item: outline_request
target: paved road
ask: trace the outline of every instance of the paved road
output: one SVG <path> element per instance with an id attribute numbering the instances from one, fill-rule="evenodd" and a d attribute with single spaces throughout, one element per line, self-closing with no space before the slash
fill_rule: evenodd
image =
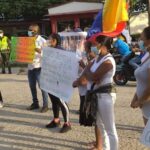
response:
<path id="1" fill-rule="evenodd" d="M 87 143 L 94 140 L 94 129 L 92 128 L 79 126 L 78 121 L 78 114 L 76 113 L 79 107 L 79 99 L 78 94 L 76 89 L 70 103 L 69 102 L 70 110 L 71 114 L 70 115 L 72 125 L 72 129 L 70 132 L 63 134 L 59 133 L 59 128 L 52 130 L 48 130 L 44 127 L 52 118 L 51 102 L 49 105 L 50 110 L 45 113 L 41 113 L 38 111 L 27 111 L 26 107 L 31 104 L 31 97 L 26 75 L 17 75 L 18 70 L 13 68 L 13 74 L 9 75 L 9 74 L 4 75 L 0 73 L 0 88 L 3 94 L 5 101 L 5 107 L 2 109 L 0 109 L 0 150 L 49 150 L 87 150 Z M 143 128 L 143 123 L 141 114 L 140 110 L 132 110 L 129 106 L 131 98 L 135 90 L 135 83 L 129 82 L 126 86 L 122 87 L 117 87 L 118 94 L 117 95 L 117 101 L 115 106 L 115 110 L 117 129 L 119 137 L 119 144 L 120 150 L 149 150 L 139 142 L 139 138 L 142 132 Z M 41 101 L 41 94 L 38 90 L 38 96 Z M 62 120 L 62 114 L 61 117 Z"/>

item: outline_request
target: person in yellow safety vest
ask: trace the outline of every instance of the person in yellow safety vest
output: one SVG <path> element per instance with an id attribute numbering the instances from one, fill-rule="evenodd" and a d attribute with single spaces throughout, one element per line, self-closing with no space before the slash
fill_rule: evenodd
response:
<path id="1" fill-rule="evenodd" d="M 8 73 L 11 74 L 11 67 L 9 62 L 10 50 L 10 44 L 9 40 L 7 36 L 4 36 L 4 31 L 2 30 L 0 30 L 0 51 L 1 57 L 2 61 L 1 59 L 2 69 L 2 73 L 5 74 L 5 68 L 7 65 L 8 69 Z"/>

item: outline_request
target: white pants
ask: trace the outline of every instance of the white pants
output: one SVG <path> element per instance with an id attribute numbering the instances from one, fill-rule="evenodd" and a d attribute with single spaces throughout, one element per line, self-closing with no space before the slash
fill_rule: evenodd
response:
<path id="1" fill-rule="evenodd" d="M 108 94 L 110 93 L 100 93 L 102 94 L 97 94 L 98 98 L 98 104 L 97 119 L 96 123 L 98 128 L 100 128 L 100 131 L 102 135 L 103 146 L 103 150 L 118 150 L 118 137 L 115 124 L 114 113 L 114 105 L 116 98 L 116 94 L 114 93 Z"/>

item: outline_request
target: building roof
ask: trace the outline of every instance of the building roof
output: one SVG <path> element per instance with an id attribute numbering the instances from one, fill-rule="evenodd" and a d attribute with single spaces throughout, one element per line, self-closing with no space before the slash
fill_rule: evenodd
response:
<path id="1" fill-rule="evenodd" d="M 98 12 L 101 8 L 102 10 L 103 4 L 101 3 L 97 3 L 81 2 L 69 2 L 71 3 L 64 4 L 56 7 L 50 8 L 48 10 L 48 15 L 51 16 L 61 15 L 68 14 L 77 14 L 81 13 L 94 12 Z"/>
<path id="2" fill-rule="evenodd" d="M 140 13 L 137 15 L 132 16 L 130 19 L 130 33 L 131 35 L 138 34 L 142 33 L 143 29 L 148 26 L 148 12 L 143 12 L 145 13 Z"/>

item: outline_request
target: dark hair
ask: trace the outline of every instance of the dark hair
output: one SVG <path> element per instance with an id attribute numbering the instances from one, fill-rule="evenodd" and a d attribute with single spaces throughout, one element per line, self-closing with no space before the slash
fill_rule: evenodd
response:
<path id="1" fill-rule="evenodd" d="M 61 38 L 59 34 L 55 33 L 54 33 L 49 36 L 51 37 L 49 38 L 56 39 L 57 43 L 56 42 L 56 46 L 60 46 L 61 44 Z"/>
<path id="2" fill-rule="evenodd" d="M 86 48 L 87 47 L 89 49 L 91 49 L 92 45 L 92 42 L 88 41 L 87 40 L 84 44 Z"/>
<path id="3" fill-rule="evenodd" d="M 111 37 L 108 37 L 104 35 L 99 35 L 101 36 L 96 37 L 96 41 L 101 44 L 107 47 L 108 50 L 111 49 L 112 39 Z"/>
<path id="4" fill-rule="evenodd" d="M 145 28 L 144 28 L 143 32 L 146 39 L 150 39 L 150 26 L 149 26 Z"/>

